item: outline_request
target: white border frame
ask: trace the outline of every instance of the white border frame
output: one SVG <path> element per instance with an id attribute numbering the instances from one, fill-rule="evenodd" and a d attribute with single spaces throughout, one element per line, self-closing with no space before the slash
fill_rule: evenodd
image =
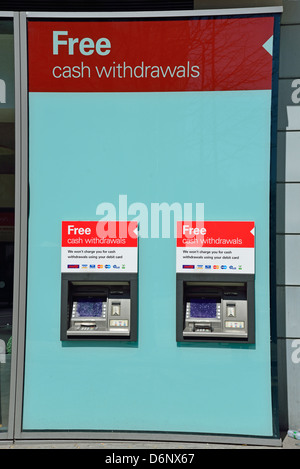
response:
<path id="1" fill-rule="evenodd" d="M 217 9 L 195 10 L 158 11 L 126 12 L 84 12 L 80 13 L 74 12 L 26 12 L 26 16 L 29 18 L 83 18 L 81 19 L 90 18 L 144 18 L 167 17 L 183 17 L 192 16 L 199 17 L 204 16 L 243 15 L 247 14 L 251 15 L 258 14 L 268 14 L 281 13 L 284 7 L 278 6 L 275 7 L 259 7 L 239 8 Z"/>

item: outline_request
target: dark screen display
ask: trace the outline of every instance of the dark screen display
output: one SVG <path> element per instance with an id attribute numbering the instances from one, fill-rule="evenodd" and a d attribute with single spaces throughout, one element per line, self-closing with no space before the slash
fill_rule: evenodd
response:
<path id="1" fill-rule="evenodd" d="M 214 299 L 191 299 L 190 302 L 190 317 L 193 318 L 212 319 L 216 318 L 217 310 L 217 301 Z"/>
<path id="2" fill-rule="evenodd" d="M 75 300 L 77 303 L 76 312 L 76 316 L 81 318 L 86 317 L 102 317 L 103 311 L 103 300 L 96 297 L 97 298 L 79 298 Z"/>

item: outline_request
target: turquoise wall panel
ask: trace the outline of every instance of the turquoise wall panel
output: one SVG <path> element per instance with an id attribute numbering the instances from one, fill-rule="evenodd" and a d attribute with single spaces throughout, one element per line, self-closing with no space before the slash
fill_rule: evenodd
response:
<path id="1" fill-rule="evenodd" d="M 100 430 L 195 432 L 269 436 L 273 434 L 272 421 L 270 343 L 269 269 L 269 191 L 271 91 L 236 91 L 229 92 L 145 93 L 29 93 L 29 181 L 30 195 L 27 316 L 23 424 L 24 430 Z M 175 337 L 175 262 L 176 248 L 173 229 L 169 238 L 151 238 L 151 203 L 177 203 L 183 208 L 185 203 L 204 203 L 205 220 L 254 220 L 256 225 L 256 345 L 203 344 L 177 344 Z M 139 239 L 139 321 L 138 342 L 134 344 L 95 342 L 60 343 L 60 241 L 62 220 L 98 220 L 97 206 L 105 201 L 115 205 L 118 214 L 120 195 L 126 195 L 128 206 L 139 201 L 148 209 L 149 236 Z"/>

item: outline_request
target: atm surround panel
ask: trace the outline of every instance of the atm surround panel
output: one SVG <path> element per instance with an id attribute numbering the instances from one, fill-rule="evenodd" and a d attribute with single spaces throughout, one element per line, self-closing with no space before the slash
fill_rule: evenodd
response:
<path id="1" fill-rule="evenodd" d="M 136 275 L 132 274 L 123 279 L 112 274 L 104 277 L 95 276 L 91 274 L 73 274 L 75 275 L 62 274 L 61 320 L 61 340 L 102 340 L 122 340 L 133 341 L 137 340 L 137 280 Z"/>
<path id="2" fill-rule="evenodd" d="M 194 274 L 190 275 L 177 274 L 177 329 L 176 334 L 178 342 L 199 341 L 210 341 L 254 343 L 255 339 L 254 288 L 254 276 L 248 275 L 231 276 L 211 275 L 207 276 Z"/>

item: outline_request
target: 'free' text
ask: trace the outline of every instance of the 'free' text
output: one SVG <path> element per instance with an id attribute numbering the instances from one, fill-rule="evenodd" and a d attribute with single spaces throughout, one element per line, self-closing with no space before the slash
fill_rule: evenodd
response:
<path id="1" fill-rule="evenodd" d="M 59 50 L 63 47 L 67 47 L 68 55 L 74 55 L 74 51 L 78 49 L 80 53 L 86 56 L 92 55 L 96 51 L 97 54 L 104 56 L 109 54 L 111 50 L 111 44 L 108 38 L 99 38 L 95 43 L 93 39 L 86 37 L 81 39 L 77 38 L 68 37 L 68 31 L 53 31 L 53 55 L 59 55 Z"/>

